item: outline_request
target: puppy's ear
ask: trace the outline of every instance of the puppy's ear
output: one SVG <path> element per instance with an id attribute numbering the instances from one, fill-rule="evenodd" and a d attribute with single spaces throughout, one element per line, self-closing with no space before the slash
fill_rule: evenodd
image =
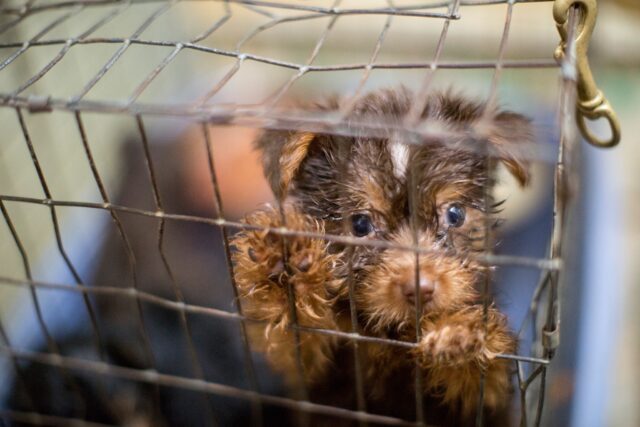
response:
<path id="1" fill-rule="evenodd" d="M 529 164 L 524 153 L 529 150 L 524 150 L 519 146 L 524 143 L 532 143 L 534 140 L 533 128 L 529 119 L 519 114 L 507 111 L 498 113 L 494 118 L 493 125 L 489 137 L 489 141 L 497 151 L 500 160 L 523 187 L 527 185 L 530 179 L 529 170 Z"/>
<path id="2" fill-rule="evenodd" d="M 256 142 L 256 148 L 262 151 L 263 166 L 265 175 L 268 180 L 274 195 L 280 200 L 284 199 L 288 192 L 290 185 L 294 179 L 303 161 L 307 156 L 309 152 L 309 148 L 316 135 L 310 132 L 272 131 L 268 129 Z"/>

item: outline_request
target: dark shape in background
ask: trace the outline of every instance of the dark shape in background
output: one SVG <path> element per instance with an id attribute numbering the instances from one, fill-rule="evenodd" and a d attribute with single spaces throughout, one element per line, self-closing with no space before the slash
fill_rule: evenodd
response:
<path id="1" fill-rule="evenodd" d="M 247 401 L 165 386 L 159 387 L 159 401 L 155 402 L 156 386 L 117 379 L 109 375 L 97 375 L 90 372 L 71 372 L 78 387 L 75 391 L 64 381 L 57 368 L 34 363 L 26 366 L 22 375 L 40 413 L 82 417 L 84 411 L 88 421 L 122 424 L 138 421 L 149 425 L 194 426 L 250 425 L 251 407 Z M 165 225 L 164 248 L 170 267 L 186 303 L 229 311 L 234 311 L 234 300 L 219 227 L 193 222 L 167 221 Z M 250 390 L 241 338 L 239 322 L 198 314 L 186 314 L 187 322 L 204 377 L 208 381 Z M 98 294 L 92 299 L 98 314 L 98 323 L 108 363 L 138 369 L 149 368 L 136 300 L 128 296 Z M 143 317 L 158 372 L 188 378 L 197 378 L 183 324 L 177 311 L 142 302 Z M 134 253 L 137 286 L 139 290 L 171 300 L 176 300 L 171 279 L 164 266 L 158 248 L 158 218 L 118 213 Z M 212 212 L 194 211 L 185 191 L 185 168 L 189 167 L 182 159 L 180 142 L 153 145 L 151 155 L 157 177 L 159 193 L 166 211 L 210 217 Z M 155 207 L 141 143 L 132 140 L 124 144 L 122 159 L 126 172 L 115 204 L 154 211 Z M 133 287 L 133 279 L 124 243 L 112 221 L 101 251 L 95 276 L 90 282 L 94 286 Z M 90 330 L 86 325 L 78 325 L 78 332 L 58 343 L 63 355 L 98 360 Z M 282 394 L 282 387 L 260 355 L 253 355 L 261 393 Z M 25 391 L 18 381 L 9 407 L 18 410 L 31 411 Z M 265 425 L 284 425 L 284 410 L 264 406 Z M 83 412 L 74 393 L 79 391 L 85 407 Z"/>

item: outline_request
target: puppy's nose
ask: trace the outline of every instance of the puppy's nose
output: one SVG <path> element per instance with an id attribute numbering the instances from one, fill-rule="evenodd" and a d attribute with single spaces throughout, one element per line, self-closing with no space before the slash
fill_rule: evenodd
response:
<path id="1" fill-rule="evenodd" d="M 435 282 L 427 277 L 420 277 L 419 285 L 418 289 L 421 300 L 424 303 L 430 301 L 433 297 L 435 290 Z M 415 303 L 415 295 L 416 291 L 415 280 L 405 282 L 403 289 L 403 293 L 409 302 Z"/>

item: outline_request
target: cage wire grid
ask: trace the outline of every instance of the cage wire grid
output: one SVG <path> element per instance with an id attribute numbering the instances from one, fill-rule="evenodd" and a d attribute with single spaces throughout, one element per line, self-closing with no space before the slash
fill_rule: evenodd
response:
<path id="1" fill-rule="evenodd" d="M 554 221 L 548 257 L 543 259 L 493 254 L 491 232 L 479 260 L 487 266 L 512 265 L 538 269 L 541 275 L 526 318 L 518 332 L 520 337 L 530 327 L 534 340 L 531 355 L 501 354 L 496 357 L 511 360 L 516 368 L 522 425 L 540 425 L 543 408 L 547 368 L 558 344 L 559 288 L 562 279 L 564 220 L 571 205 L 568 195 L 577 172 L 569 163 L 577 141 L 574 122 L 575 88 L 575 58 L 572 52 L 579 11 L 575 9 L 570 16 L 568 53 L 559 65 L 553 60 L 505 60 L 514 7 L 519 3 L 549 0 L 455 0 L 402 6 L 390 0 L 385 8 L 341 8 L 341 0 L 337 0 L 328 8 L 303 4 L 244 0 L 224 2 L 225 14 L 214 18 L 204 33 L 185 41 L 145 39 L 140 36 L 156 20 L 181 1 L 158 2 L 157 7 L 128 38 L 91 37 L 94 32 L 127 10 L 134 2 L 85 0 L 45 3 L 32 0 L 21 5 L 0 7 L 0 16 L 7 18 L 0 26 L 0 35 L 21 25 L 31 15 L 61 12 L 28 40 L 0 43 L 0 48 L 15 50 L 0 63 L 0 73 L 25 53 L 38 46 L 60 46 L 60 50 L 48 63 L 9 93 L 0 93 L 0 106 L 14 110 L 44 197 L 37 198 L 13 194 L 0 194 L 2 216 L 24 265 L 24 277 L 0 277 L 1 284 L 28 289 L 41 331 L 46 338 L 47 352 L 38 352 L 13 346 L 4 326 L 0 324 L 0 350 L 11 359 L 17 380 L 22 380 L 20 362 L 29 361 L 57 368 L 73 390 L 73 372 L 82 371 L 154 385 L 156 402 L 162 385 L 251 401 L 254 425 L 261 425 L 262 405 L 274 405 L 298 411 L 300 424 L 308 423 L 309 412 L 353 419 L 361 424 L 424 425 L 420 388 L 421 375 L 416 375 L 416 419 L 406 420 L 375 414 L 366 409 L 358 346 L 366 342 L 412 349 L 418 344 L 359 334 L 352 285 L 349 289 L 352 327 L 350 332 L 313 328 L 297 324 L 293 288 L 289 286 L 290 328 L 299 343 L 300 333 L 328 335 L 353 344 L 356 375 L 357 410 L 311 403 L 301 380 L 294 397 L 282 397 L 260 393 L 245 325 L 260 322 L 244 316 L 239 303 L 232 312 L 187 303 L 165 250 L 165 228 L 168 221 L 197 222 L 221 229 L 227 265 L 237 301 L 228 231 L 261 228 L 226 218 L 215 167 L 209 124 L 236 124 L 263 128 L 316 131 L 350 135 L 356 127 L 359 135 L 375 136 L 392 128 L 408 143 L 417 143 L 433 131 L 419 127 L 419 113 L 425 107 L 436 71 L 450 69 L 490 69 L 493 73 L 487 111 L 497 103 L 497 87 L 504 68 L 559 68 L 560 86 L 558 103 L 559 149 L 556 153 L 540 147 L 523 147 L 530 159 L 548 161 L 557 155 L 554 191 Z M 160 194 L 145 123 L 148 117 L 184 117 L 199 125 L 206 151 L 217 216 L 207 217 L 166 212 Z M 153 210 L 113 204 L 98 169 L 82 117 L 87 113 L 116 114 L 135 117 L 155 206 Z M 56 111 L 71 112 L 102 203 L 60 200 L 52 194 L 33 143 L 25 115 Z M 130 286 L 90 286 L 81 276 L 68 256 L 57 212 L 62 206 L 108 211 L 119 234 L 133 276 Z M 206 380 L 190 331 L 189 313 L 236 321 L 241 327 L 245 368 L 251 388 L 244 389 Z M 424 73 L 416 100 L 403 124 L 346 122 L 345 118 L 364 89 L 373 69 L 417 69 Z M 193 104 L 143 103 L 138 100 L 153 81 L 185 50 L 233 58 L 235 62 L 213 87 Z M 498 54 L 494 61 L 448 61 L 441 58 L 451 21 L 462 20 L 461 6 L 480 6 L 508 3 Z M 98 295 L 120 296 L 135 301 L 142 344 L 150 369 L 135 369 L 111 364 L 104 356 L 101 332 L 91 297 Z M 47 206 L 58 249 L 75 283 L 54 283 L 33 278 L 32 261 L 6 207 L 11 203 Z M 48 289 L 81 295 L 92 326 L 97 361 L 62 355 L 41 312 L 38 291 Z M 309 74 L 358 69 L 363 73 L 357 86 L 340 112 L 319 114 L 279 108 L 279 104 L 296 82 Z M 75 45 L 110 44 L 119 47 L 87 83 L 67 100 L 43 95 L 24 95 L 25 91 L 52 70 Z M 177 312 L 187 340 L 193 371 L 191 378 L 165 374 L 154 368 L 155 363 L 141 304 L 155 305 Z M 382 15 L 386 20 L 367 63 L 313 65 L 326 40 L 340 17 L 359 14 Z M 309 20 L 330 17 L 306 61 L 301 64 L 243 52 L 243 46 L 260 33 L 285 22 Z M 121 220 L 123 213 L 158 219 L 156 246 L 176 298 L 169 299 L 139 289 L 135 255 Z M 123 101 L 93 101 L 84 99 L 132 45 L 169 47 L 173 49 Z M 434 55 L 429 61 L 386 63 L 376 61 L 395 16 L 409 16 L 441 21 L 442 26 Z M 290 78 L 262 103 L 249 105 L 227 105 L 210 102 L 249 60 L 294 71 Z M 246 32 L 233 51 L 199 44 L 226 24 L 233 15 L 232 5 L 266 17 L 267 22 Z M 282 214 L 283 227 L 263 229 L 275 235 L 312 237 L 351 246 L 357 245 L 413 251 L 418 256 L 430 250 L 416 245 L 400 246 L 378 240 L 367 241 L 343 235 L 328 235 L 287 228 Z M 0 420 L 46 425 L 102 425 L 82 419 L 83 395 L 76 389 L 78 416 L 73 418 L 1 409 Z M 98 6 L 109 6 L 105 14 L 83 33 L 67 39 L 47 39 L 46 34 L 83 10 Z M 483 285 L 483 303 L 485 314 L 490 300 L 489 278 Z M 482 391 L 479 395 L 477 425 L 482 425 Z M 304 376 L 299 349 L 297 355 L 298 376 Z M 415 277 L 419 279 L 420 272 L 416 261 Z M 288 257 L 283 244 L 283 260 Z"/>

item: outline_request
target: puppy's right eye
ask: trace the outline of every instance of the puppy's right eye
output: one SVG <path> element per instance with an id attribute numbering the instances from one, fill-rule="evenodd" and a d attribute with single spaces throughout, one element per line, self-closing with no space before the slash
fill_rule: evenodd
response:
<path id="1" fill-rule="evenodd" d="M 464 223 L 466 214 L 464 208 L 459 205 L 454 203 L 449 206 L 446 211 L 445 218 L 448 225 L 455 228 L 462 226 Z"/>
<path id="2" fill-rule="evenodd" d="M 364 214 L 356 214 L 352 216 L 352 229 L 355 236 L 359 237 L 363 237 L 369 235 L 373 230 L 373 225 L 371 219 L 368 215 Z"/>

